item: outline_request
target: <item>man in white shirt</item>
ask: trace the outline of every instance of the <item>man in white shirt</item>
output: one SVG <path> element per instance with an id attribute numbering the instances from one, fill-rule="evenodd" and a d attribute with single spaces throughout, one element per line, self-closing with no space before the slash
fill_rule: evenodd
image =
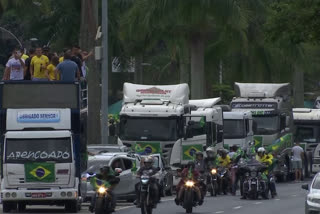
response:
<path id="1" fill-rule="evenodd" d="M 298 142 L 295 144 L 297 145 L 292 148 L 292 165 L 294 170 L 295 168 L 295 177 L 297 182 L 300 181 L 301 181 L 302 175 L 302 161 L 304 156 L 304 152 L 303 148 L 299 145 L 299 142 Z"/>
<path id="2" fill-rule="evenodd" d="M 25 61 L 21 58 L 22 54 L 19 49 L 15 49 L 13 52 L 13 58 L 9 59 L 6 65 L 5 74 L 4 72 L 3 80 L 24 80 L 25 72 Z"/>

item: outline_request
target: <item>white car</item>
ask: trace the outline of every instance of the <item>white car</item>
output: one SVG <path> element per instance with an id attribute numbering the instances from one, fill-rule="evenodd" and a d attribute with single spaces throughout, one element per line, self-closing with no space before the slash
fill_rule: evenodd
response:
<path id="1" fill-rule="evenodd" d="M 90 144 L 92 145 L 88 145 L 87 148 L 88 154 L 92 156 L 104 153 L 114 153 L 125 152 L 129 152 L 129 150 L 126 146 L 122 146 L 114 144 Z"/>
<path id="2" fill-rule="evenodd" d="M 89 156 L 88 163 L 88 167 L 86 171 L 82 173 L 81 186 L 81 191 L 84 201 L 90 201 L 95 194 L 92 186 L 90 183 L 90 178 L 92 174 L 96 174 L 100 172 L 100 167 L 108 165 L 114 170 L 117 168 L 121 170 L 119 177 L 120 178 L 120 182 L 113 191 L 119 200 L 126 200 L 131 201 L 135 200 L 135 185 L 140 181 L 136 177 L 132 170 L 135 164 L 137 169 L 139 168 L 140 164 L 140 156 L 132 154 L 126 153 L 105 153 L 93 156 Z"/>
<path id="3" fill-rule="evenodd" d="M 310 188 L 308 184 L 306 184 L 302 185 L 302 188 L 308 190 L 308 194 L 305 203 L 305 214 L 320 213 L 320 173 L 317 173 L 312 181 Z"/>

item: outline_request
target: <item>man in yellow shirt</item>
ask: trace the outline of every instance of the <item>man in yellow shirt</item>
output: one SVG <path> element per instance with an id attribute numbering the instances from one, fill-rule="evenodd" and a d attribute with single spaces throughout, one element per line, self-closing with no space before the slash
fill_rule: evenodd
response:
<path id="1" fill-rule="evenodd" d="M 229 155 L 228 156 L 226 149 L 225 151 L 224 149 L 220 151 L 220 157 L 219 155 L 218 160 L 219 166 L 220 166 L 224 167 L 229 168 L 229 167 L 231 163 L 231 159 Z"/>
<path id="2" fill-rule="evenodd" d="M 31 79 L 34 81 L 47 81 L 46 72 L 45 72 L 47 67 L 49 63 L 49 61 L 48 57 L 42 54 L 42 48 L 38 48 L 40 47 L 36 48 L 36 55 L 32 58 L 31 62 L 30 71 L 31 75 Z"/>
<path id="3" fill-rule="evenodd" d="M 49 81 L 59 80 L 60 78 L 60 76 L 58 75 L 56 80 L 55 73 L 56 66 L 59 64 L 59 57 L 57 56 L 53 56 L 50 63 L 47 67 L 46 72 L 46 76 Z"/>

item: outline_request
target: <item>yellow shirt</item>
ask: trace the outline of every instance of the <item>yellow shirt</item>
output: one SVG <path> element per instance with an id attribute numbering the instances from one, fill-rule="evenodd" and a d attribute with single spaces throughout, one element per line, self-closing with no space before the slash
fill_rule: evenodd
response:
<path id="1" fill-rule="evenodd" d="M 32 65 L 34 70 L 33 73 L 33 77 L 38 78 L 46 78 L 45 73 L 45 69 L 41 68 L 41 66 L 47 65 L 49 62 L 49 60 L 47 56 L 43 55 L 39 57 L 38 56 L 34 56 L 31 61 L 31 67 Z"/>
<path id="2" fill-rule="evenodd" d="M 20 57 L 25 60 L 29 58 L 29 56 L 25 54 L 24 54 Z"/>
<path id="3" fill-rule="evenodd" d="M 59 59 L 59 63 L 63 62 L 64 61 L 64 57 L 60 57 Z"/>
<path id="4" fill-rule="evenodd" d="M 48 72 L 50 80 L 55 80 L 55 68 L 56 68 L 53 64 L 49 64 L 47 67 Z"/>
<path id="5" fill-rule="evenodd" d="M 231 160 L 229 155 L 228 155 L 224 158 L 223 159 L 220 155 L 218 158 L 219 166 L 226 167 L 231 163 Z"/>

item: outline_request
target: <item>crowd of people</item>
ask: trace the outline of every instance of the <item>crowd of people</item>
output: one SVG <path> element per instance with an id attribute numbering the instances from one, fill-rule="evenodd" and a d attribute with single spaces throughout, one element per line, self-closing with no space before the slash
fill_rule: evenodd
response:
<path id="1" fill-rule="evenodd" d="M 41 47 L 32 48 L 25 54 L 23 49 L 19 48 L 14 48 L 11 56 L 6 64 L 5 73 L 4 71 L 3 80 L 6 81 L 12 80 L 17 81 L 23 80 L 40 81 L 76 81 L 85 80 L 87 75 L 88 69 L 86 65 L 86 61 L 89 57 L 93 55 L 92 51 L 90 52 L 82 51 L 78 45 L 74 45 L 71 49 L 64 49 L 60 55 L 56 52 L 51 52 L 49 47 L 45 46 Z"/>

